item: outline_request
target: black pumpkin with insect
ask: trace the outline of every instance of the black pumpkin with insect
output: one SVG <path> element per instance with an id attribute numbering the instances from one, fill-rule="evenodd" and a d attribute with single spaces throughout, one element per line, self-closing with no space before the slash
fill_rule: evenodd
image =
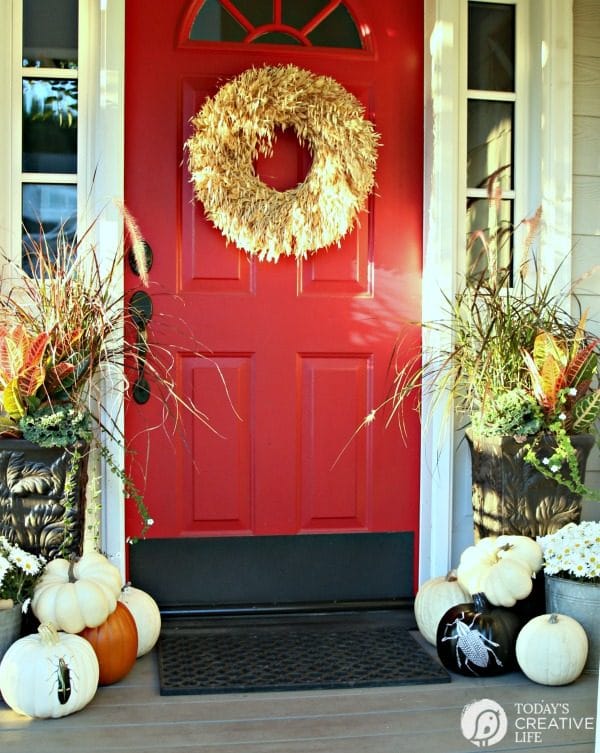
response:
<path id="1" fill-rule="evenodd" d="M 445 667 L 451 671 L 468 676 L 491 676 L 509 672 L 516 668 L 515 646 L 518 633 L 522 625 L 522 619 L 509 609 L 490 605 L 483 593 L 473 595 L 473 603 L 463 603 L 452 607 L 443 615 L 438 626 L 436 640 L 438 656 Z"/>

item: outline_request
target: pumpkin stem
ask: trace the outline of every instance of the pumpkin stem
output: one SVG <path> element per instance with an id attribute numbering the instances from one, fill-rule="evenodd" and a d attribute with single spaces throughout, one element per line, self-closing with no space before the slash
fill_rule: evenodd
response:
<path id="1" fill-rule="evenodd" d="M 42 644 L 50 646 L 58 644 L 60 640 L 57 629 L 51 622 L 39 624 L 38 631 Z"/>
<path id="2" fill-rule="evenodd" d="M 74 574 L 74 565 L 78 562 L 79 558 L 73 555 L 69 560 L 68 577 L 70 583 L 74 583 L 78 581 Z"/>
<path id="3" fill-rule="evenodd" d="M 477 593 L 472 596 L 475 611 L 480 612 L 485 612 L 489 610 L 489 603 L 484 593 Z"/>
<path id="4" fill-rule="evenodd" d="M 559 616 L 555 613 L 552 613 L 549 618 L 548 622 L 551 624 L 556 624 L 559 622 L 558 617 Z"/>

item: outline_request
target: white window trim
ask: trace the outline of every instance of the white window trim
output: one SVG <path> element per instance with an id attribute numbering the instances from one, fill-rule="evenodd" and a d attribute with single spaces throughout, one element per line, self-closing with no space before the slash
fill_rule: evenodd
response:
<path id="1" fill-rule="evenodd" d="M 125 112 L 124 91 L 125 59 L 125 0 L 97 0 L 91 47 L 98 50 L 95 69 L 93 73 L 95 96 L 95 117 L 90 119 L 91 128 L 88 171 L 97 171 L 94 190 L 98 207 L 104 210 L 99 217 L 97 229 L 100 254 L 109 263 L 123 236 L 122 217 L 113 201 L 124 201 L 124 116 Z M 126 569 L 125 506 L 122 484 L 103 463 L 102 472 L 102 549 L 124 574 Z M 111 420 L 118 431 L 123 432 L 124 422 L 122 398 L 118 389 L 112 394 L 105 394 L 105 405 L 110 406 Z M 111 453 L 117 467 L 123 467 L 125 460 L 123 446 L 104 435 L 103 441 Z M 119 288 L 114 295 L 121 295 L 123 282 L 115 280 Z"/>
<path id="2" fill-rule="evenodd" d="M 454 296 L 464 251 L 464 175 L 465 151 L 457 148 L 461 142 L 461 106 L 464 96 L 460 83 L 461 51 L 466 43 L 465 13 L 467 0 L 425 0 L 425 146 L 423 291 L 423 321 L 444 317 L 443 296 Z M 526 28 L 531 54 L 517 65 L 526 67 L 529 91 L 539 95 L 539 120 L 521 128 L 522 143 L 517 148 L 515 160 L 527 168 L 527 191 L 515 208 L 515 216 L 530 214 L 538 205 L 542 207 L 543 224 L 541 247 L 545 272 L 550 275 L 569 253 L 571 240 L 572 122 L 572 4 L 563 0 L 539 0 L 522 5 L 531 12 Z M 444 416 L 441 407 L 423 424 L 421 450 L 420 562 L 419 582 L 444 574 L 456 563 L 458 554 L 472 539 L 472 515 L 470 497 L 470 464 L 465 443 L 460 444 L 452 417 Z M 564 289 L 570 282 L 571 268 L 569 263 L 560 266 L 556 287 Z M 424 330 L 424 349 L 437 347 L 434 335 Z M 543 62 L 538 74 L 535 60 Z M 427 410 L 427 396 L 423 395 L 424 409 Z"/>
<path id="3" fill-rule="evenodd" d="M 124 199 L 124 53 L 125 11 L 124 0 L 79 0 L 79 27 L 80 49 L 78 75 L 79 83 L 78 164 L 78 226 L 84 227 L 97 216 L 95 241 L 101 260 L 109 263 L 122 238 L 122 223 L 120 213 L 112 201 Z M 10 258 L 18 257 L 21 247 L 20 156 L 21 146 L 20 117 L 0 118 L 0 252 Z M 0 76 L 0 107 L 3 112 L 21 112 L 21 36 L 22 0 L 0 2 L 0 69 L 11 74 Z M 101 548 L 125 573 L 125 543 L 124 502 L 121 482 L 101 463 L 92 461 L 90 473 L 100 476 L 102 509 L 101 518 Z M 118 429 L 123 429 L 122 401 L 116 390 L 113 396 L 107 394 L 107 404 L 111 404 L 111 420 Z M 117 466 L 123 466 L 123 448 L 105 436 Z M 115 295 L 121 297 L 122 281 L 116 280 Z"/>
<path id="4" fill-rule="evenodd" d="M 0 117 L 0 253 L 9 255 L 10 243 L 11 195 L 11 162 L 12 126 L 10 117 Z M 8 2 L 0 3 L 0 70 L 4 72 L 0 77 L 0 112 L 9 113 L 12 96 L 12 78 L 5 73 L 11 70 L 12 62 L 12 4 Z"/>

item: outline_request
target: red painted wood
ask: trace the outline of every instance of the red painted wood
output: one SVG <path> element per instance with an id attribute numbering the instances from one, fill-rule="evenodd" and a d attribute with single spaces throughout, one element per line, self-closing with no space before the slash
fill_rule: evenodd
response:
<path id="1" fill-rule="evenodd" d="M 144 436 L 143 429 L 165 423 L 164 405 L 156 388 L 148 405 L 127 407 L 126 431 L 137 454 L 131 471 L 146 488 L 146 502 L 155 521 L 151 536 L 177 536 L 296 533 L 300 532 L 417 530 L 419 497 L 419 428 L 416 416 L 409 413 L 406 445 L 394 428 L 385 430 L 381 418 L 358 435 L 334 463 L 366 413 L 385 396 L 389 356 L 399 333 L 412 349 L 418 347 L 418 330 L 402 322 L 419 319 L 422 233 L 422 84 L 423 8 L 421 2 L 355 0 L 347 5 L 368 38 L 368 49 L 359 51 L 308 47 L 177 42 L 182 34 L 181 19 L 193 20 L 187 3 L 161 0 L 128 0 L 126 7 L 126 202 L 155 253 L 152 337 L 169 346 L 181 393 L 193 396 L 210 418 L 216 434 L 184 414 L 178 429 L 168 417 L 165 428 Z M 359 225 L 336 249 L 322 250 L 302 264 L 285 258 L 277 264 L 258 263 L 230 244 L 205 220 L 201 206 L 194 202 L 182 146 L 190 133 L 189 119 L 220 84 L 251 66 L 289 62 L 335 78 L 364 103 L 381 136 L 376 190 Z M 259 164 L 259 172 L 270 185 L 287 186 L 304 179 L 308 159 L 288 134 L 272 158 Z M 217 371 L 204 356 L 210 353 L 219 365 L 240 418 L 233 414 Z M 131 535 L 139 530 L 133 513 L 127 522 Z M 189 333 L 202 342 L 197 355 Z"/>

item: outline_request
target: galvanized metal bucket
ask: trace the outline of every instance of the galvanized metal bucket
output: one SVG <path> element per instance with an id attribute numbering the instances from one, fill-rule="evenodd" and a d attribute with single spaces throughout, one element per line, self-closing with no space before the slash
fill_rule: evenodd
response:
<path id="1" fill-rule="evenodd" d="M 600 584 L 545 575 L 546 604 L 547 612 L 566 615 L 571 617 L 581 624 L 587 635 L 589 643 L 588 657 L 584 671 L 598 673 L 600 658 Z"/>

